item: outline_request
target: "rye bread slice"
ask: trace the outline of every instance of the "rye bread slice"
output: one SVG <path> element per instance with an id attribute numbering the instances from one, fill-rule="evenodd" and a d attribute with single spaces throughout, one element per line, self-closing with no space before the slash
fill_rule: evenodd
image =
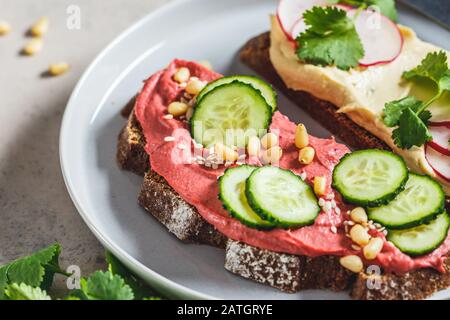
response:
<path id="1" fill-rule="evenodd" d="M 121 168 L 134 172 L 144 177 L 138 201 L 140 205 L 148 211 L 179 239 L 187 243 L 205 244 L 225 248 L 225 269 L 237 275 L 291 293 L 306 289 L 330 289 L 335 291 L 350 290 L 352 298 L 357 299 L 423 299 L 437 291 L 450 287 L 450 273 L 441 274 L 432 269 L 425 269 L 398 276 L 391 274 L 381 275 L 378 279 L 379 286 L 369 290 L 368 282 L 373 283 L 373 278 L 363 273 L 357 275 L 349 272 L 340 265 L 336 256 L 325 256 L 314 258 L 278 253 L 258 248 L 226 238 L 200 216 L 196 209 L 185 202 L 168 184 L 165 179 L 149 169 L 149 158 L 144 149 L 145 141 L 139 124 L 130 108 L 122 113 L 129 114 L 127 123 L 119 135 L 117 154 L 117 162 Z M 450 259 L 447 259 L 447 268 L 450 272 Z"/>

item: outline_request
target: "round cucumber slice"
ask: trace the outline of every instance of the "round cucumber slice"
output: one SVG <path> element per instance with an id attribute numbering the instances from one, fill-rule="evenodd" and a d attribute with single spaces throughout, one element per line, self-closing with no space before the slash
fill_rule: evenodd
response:
<path id="1" fill-rule="evenodd" d="M 261 136 L 266 133 L 272 118 L 272 110 L 259 91 L 252 86 L 238 81 L 233 81 L 231 83 L 220 85 L 204 95 L 204 97 L 198 102 L 193 115 L 190 121 L 191 133 L 193 138 L 199 143 L 208 148 L 219 142 L 229 145 L 233 145 L 239 147 L 245 147 L 250 136 Z"/>
<path id="2" fill-rule="evenodd" d="M 379 223 L 391 229 L 405 229 L 417 226 L 432 220 L 443 211 L 445 204 L 445 194 L 441 186 L 435 181 L 429 177 L 410 173 L 409 178 L 405 186 L 405 190 L 398 194 L 396 198 L 388 204 L 383 206 L 368 209 L 368 215 L 370 219 Z"/>
<path id="3" fill-rule="evenodd" d="M 381 150 L 372 149 L 368 150 L 361 150 L 348 154 L 342 158 L 340 162 L 335 168 L 333 172 L 333 188 L 340 192 L 345 201 L 358 205 L 370 207 L 378 206 L 389 203 L 397 194 L 403 190 L 409 175 L 408 170 L 404 161 L 401 157 L 390 152 Z"/>
<path id="4" fill-rule="evenodd" d="M 219 180 L 219 198 L 222 202 L 224 207 L 231 215 L 239 220 L 243 223 L 251 227 L 262 229 L 266 229 L 274 227 L 274 224 L 268 221 L 263 220 L 259 215 L 255 213 L 249 205 L 245 193 L 246 180 L 257 167 L 243 165 L 241 166 L 227 169 L 224 174 Z"/>
<path id="5" fill-rule="evenodd" d="M 230 83 L 234 81 L 238 81 L 247 84 L 252 85 L 255 89 L 259 90 L 266 101 L 271 107 L 274 113 L 277 109 L 277 94 L 271 85 L 259 78 L 253 76 L 241 75 L 236 75 L 220 78 L 210 83 L 203 89 L 197 97 L 197 101 L 199 101 L 209 92 L 215 88 L 224 84 Z"/>
<path id="6" fill-rule="evenodd" d="M 416 227 L 404 230 L 388 230 L 388 234 L 387 239 L 390 241 L 402 252 L 412 256 L 417 256 L 424 255 L 431 252 L 440 246 L 447 238 L 450 225 L 450 219 L 447 213 L 443 211 L 438 217 L 427 224 L 423 224 Z"/>
<path id="7" fill-rule="evenodd" d="M 292 172 L 275 167 L 268 166 L 255 170 L 248 179 L 246 185 L 246 193 L 248 201 L 253 210 L 264 219 L 273 222 L 278 226 L 286 228 L 299 227 L 313 224 L 320 211 L 317 199 L 310 186 L 299 177 Z"/>

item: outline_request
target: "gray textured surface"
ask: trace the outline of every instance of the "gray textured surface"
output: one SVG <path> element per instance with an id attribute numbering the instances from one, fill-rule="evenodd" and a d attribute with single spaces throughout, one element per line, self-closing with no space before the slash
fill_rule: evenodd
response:
<path id="1" fill-rule="evenodd" d="M 86 67 L 99 52 L 104 47 L 124 29 L 149 12 L 169 1 L 164 0 L 7 0 L 0 0 L 0 20 L 7 20 L 12 26 L 12 33 L 0 39 L 0 264 L 29 253 L 57 241 L 63 245 L 62 265 L 66 266 L 74 264 L 79 265 L 84 275 L 104 266 L 103 249 L 82 221 L 68 195 L 61 175 L 58 151 L 58 140 L 61 120 L 67 100 L 77 81 Z M 19 56 L 20 49 L 29 39 L 25 37 L 27 28 L 40 16 L 49 16 L 51 25 L 49 33 L 44 37 L 44 50 L 34 57 Z M 69 73 L 57 78 L 42 78 L 40 74 L 47 69 L 48 64 L 65 60 L 73 66 Z M 66 10 L 69 5 L 78 5 L 81 10 L 81 30 L 69 30 L 66 26 L 67 15 Z M 64 285 L 60 279 L 57 290 L 62 290 Z"/>

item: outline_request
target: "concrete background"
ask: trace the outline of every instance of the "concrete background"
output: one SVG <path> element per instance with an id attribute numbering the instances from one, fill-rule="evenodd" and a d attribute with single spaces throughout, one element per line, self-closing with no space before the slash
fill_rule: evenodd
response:
<path id="1" fill-rule="evenodd" d="M 79 78 L 87 66 L 100 51 L 123 30 L 145 15 L 171 0 L 0 0 L 0 19 L 12 25 L 12 33 L 0 38 L 0 264 L 33 252 L 57 241 L 63 246 L 62 266 L 79 265 L 84 276 L 104 266 L 104 250 L 82 221 L 71 201 L 65 187 L 60 169 L 58 144 L 61 119 L 69 96 Z M 21 48 L 30 40 L 26 35 L 28 27 L 43 15 L 50 18 L 50 30 L 44 38 L 44 49 L 33 58 L 20 55 Z M 41 77 L 50 64 L 63 61 L 71 64 L 70 72 L 60 77 L 52 78 Z M 81 29 L 69 30 L 66 23 L 68 16 L 67 9 L 71 4 L 81 8 Z M 64 291 L 65 285 L 61 278 L 56 281 L 56 291 Z"/>

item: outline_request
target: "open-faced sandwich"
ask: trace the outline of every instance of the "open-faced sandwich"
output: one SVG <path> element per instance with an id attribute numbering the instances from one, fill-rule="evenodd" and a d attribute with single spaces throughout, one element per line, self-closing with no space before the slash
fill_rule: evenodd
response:
<path id="1" fill-rule="evenodd" d="M 277 110 L 277 95 L 269 84 L 256 77 L 236 75 L 224 77 L 202 64 L 177 59 L 147 80 L 142 90 L 124 111 L 129 120 L 119 136 L 117 157 L 120 168 L 145 176 L 138 202 L 182 241 L 216 246 L 225 249 L 225 268 L 235 274 L 291 293 L 306 289 L 349 290 L 354 299 L 421 299 L 450 286 L 449 265 L 450 238 L 448 234 L 450 219 L 445 208 L 447 184 L 444 157 L 449 144 L 442 144 L 445 124 L 436 125 L 437 130 L 429 129 L 430 120 L 444 120 L 449 111 L 440 105 L 441 96 L 448 88 L 440 68 L 448 75 L 445 52 L 432 54 L 421 63 L 423 56 L 440 49 L 421 43 L 408 28 L 400 28 L 383 16 L 381 24 L 389 23 L 387 34 L 398 36 L 400 43 L 394 56 L 387 58 L 384 51 L 368 56 L 353 22 L 370 13 L 362 10 L 353 14 L 348 6 L 316 7 L 306 12 L 303 19 L 290 24 L 301 36 L 291 36 L 283 24 L 283 12 L 296 11 L 299 18 L 306 9 L 298 7 L 282 8 L 295 2 L 285 0 L 280 6 L 278 17 L 273 19 L 272 39 L 265 35 L 249 42 L 242 52 L 242 59 L 269 80 L 357 151 L 351 152 L 350 148 L 330 138 L 324 139 L 311 136 L 303 124 L 295 124 Z M 440 87 L 431 102 L 419 102 L 419 96 L 408 96 L 413 87 L 408 81 L 399 86 L 404 70 L 408 79 L 417 76 L 431 77 Z M 330 33 L 325 29 L 316 32 L 325 38 L 317 42 L 311 34 L 307 40 L 300 38 L 311 31 L 312 21 L 332 21 L 343 28 L 337 31 L 339 40 L 330 49 L 326 43 Z M 409 118 L 414 118 L 419 129 L 411 127 Z M 346 45 L 343 38 L 351 38 L 353 48 Z M 314 51 L 326 52 L 319 60 Z M 428 148 L 440 154 L 431 157 Z M 382 107 L 371 105 L 386 100 Z M 299 52 L 308 47 L 306 57 Z M 388 44 L 390 54 L 396 51 Z"/>

